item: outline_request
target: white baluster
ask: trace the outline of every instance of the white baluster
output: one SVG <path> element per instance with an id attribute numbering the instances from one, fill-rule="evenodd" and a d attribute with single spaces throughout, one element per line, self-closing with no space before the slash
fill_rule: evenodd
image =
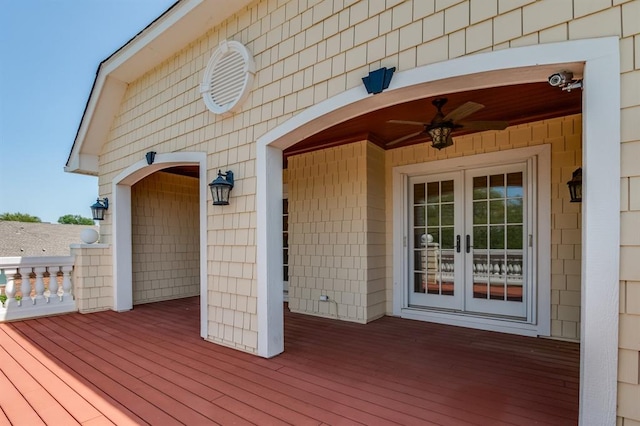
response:
<path id="1" fill-rule="evenodd" d="M 36 276 L 35 281 L 35 295 L 33 302 L 35 305 L 37 301 L 45 300 L 44 294 L 45 288 L 44 282 L 43 280 L 44 272 L 46 272 L 46 267 L 35 267 L 34 272 Z"/>
<path id="2" fill-rule="evenodd" d="M 58 267 L 49 267 L 49 284 L 48 289 L 49 291 L 49 295 L 47 299 L 48 304 L 52 298 L 59 297 L 58 292 L 59 288 L 57 280 L 57 273 L 59 269 Z"/>
<path id="3" fill-rule="evenodd" d="M 7 302 L 8 302 L 15 297 L 15 277 L 14 277 L 17 271 L 18 270 L 6 270 L 5 273 L 7 277 L 7 283 L 5 287 L 5 294 L 7 297 Z"/>
<path id="4" fill-rule="evenodd" d="M 73 270 L 73 266 L 62 266 L 61 269 L 63 273 L 63 279 L 62 288 L 63 292 L 60 298 L 61 302 L 65 297 L 72 297 L 71 291 L 72 293 L 71 271 Z"/>
<path id="5" fill-rule="evenodd" d="M 20 268 L 21 282 L 21 297 L 20 301 L 26 302 L 26 300 L 31 298 L 31 294 L 30 273 L 32 272 L 32 268 Z"/>

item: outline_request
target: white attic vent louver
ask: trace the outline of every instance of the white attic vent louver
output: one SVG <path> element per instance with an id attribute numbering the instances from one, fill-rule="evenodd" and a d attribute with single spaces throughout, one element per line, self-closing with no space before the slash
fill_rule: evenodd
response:
<path id="1" fill-rule="evenodd" d="M 248 95 L 252 85 L 255 72 L 255 65 L 251 55 L 244 45 L 236 41 L 223 40 L 210 59 L 204 74 L 203 80 L 200 87 L 200 92 L 208 109 L 215 114 L 223 114 L 227 112 L 233 112 L 239 108 Z"/>

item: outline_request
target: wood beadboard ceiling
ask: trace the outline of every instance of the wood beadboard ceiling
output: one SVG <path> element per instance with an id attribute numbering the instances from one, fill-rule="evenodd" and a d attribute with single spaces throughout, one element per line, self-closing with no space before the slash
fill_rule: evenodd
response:
<path id="1" fill-rule="evenodd" d="M 573 114 L 581 113 L 582 90 L 578 89 L 568 92 L 552 86 L 545 82 L 540 82 L 446 94 L 437 97 L 445 97 L 449 100 L 442 110 L 445 115 L 467 101 L 471 101 L 483 104 L 484 108 L 467 117 L 462 121 L 490 120 L 507 121 L 510 126 Z M 289 156 L 367 139 L 386 149 L 396 148 L 429 141 L 429 137 L 423 134 L 389 147 L 388 143 L 401 137 L 422 130 L 419 126 L 389 123 L 388 120 L 401 120 L 423 122 L 429 122 L 437 112 L 432 102 L 436 97 L 430 97 L 388 107 L 354 118 L 322 131 L 290 147 L 284 151 L 285 158 Z M 462 129 L 454 132 L 454 137 L 474 132 Z"/>

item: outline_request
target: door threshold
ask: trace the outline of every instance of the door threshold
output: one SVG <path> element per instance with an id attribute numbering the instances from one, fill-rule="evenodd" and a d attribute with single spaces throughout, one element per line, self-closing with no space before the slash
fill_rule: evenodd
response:
<path id="1" fill-rule="evenodd" d="M 476 329 L 528 336 L 537 336 L 542 335 L 537 324 L 528 323 L 525 319 L 517 317 L 492 316 L 480 315 L 467 312 L 409 306 L 401 310 L 401 318 L 437 323 Z"/>

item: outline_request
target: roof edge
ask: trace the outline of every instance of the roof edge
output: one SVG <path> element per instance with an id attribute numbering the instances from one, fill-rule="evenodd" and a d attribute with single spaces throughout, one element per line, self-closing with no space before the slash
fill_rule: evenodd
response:
<path id="1" fill-rule="evenodd" d="M 67 172 L 94 175 L 98 175 L 98 157 L 128 85 L 182 49 L 194 40 L 255 0 L 179 0 L 160 16 L 107 58 L 100 63 L 88 100 L 64 169 Z"/>

